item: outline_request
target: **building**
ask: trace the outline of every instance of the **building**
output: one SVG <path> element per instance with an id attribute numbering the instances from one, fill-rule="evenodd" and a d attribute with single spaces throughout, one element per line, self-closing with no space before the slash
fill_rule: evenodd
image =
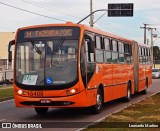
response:
<path id="1" fill-rule="evenodd" d="M 10 62 L 9 64 L 8 61 L 8 43 L 15 38 L 15 32 L 0 32 L 0 70 L 14 69 L 13 68 L 13 61 L 11 66 Z"/>

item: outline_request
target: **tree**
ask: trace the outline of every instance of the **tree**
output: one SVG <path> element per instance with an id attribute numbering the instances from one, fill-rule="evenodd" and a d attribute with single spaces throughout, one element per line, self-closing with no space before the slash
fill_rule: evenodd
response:
<path id="1" fill-rule="evenodd" d="M 157 46 L 153 46 L 153 56 L 154 60 L 160 60 L 160 48 Z"/>

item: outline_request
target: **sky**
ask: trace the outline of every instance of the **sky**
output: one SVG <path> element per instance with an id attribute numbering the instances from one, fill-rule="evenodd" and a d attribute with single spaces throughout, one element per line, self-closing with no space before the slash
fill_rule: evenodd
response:
<path id="1" fill-rule="evenodd" d="M 90 0 L 6 0 L 0 0 L 0 32 L 16 32 L 17 28 L 33 25 L 45 24 L 60 23 L 65 23 L 69 21 L 76 23 L 90 13 Z M 133 17 L 107 17 L 107 13 L 98 21 L 94 24 L 94 28 L 96 28 L 130 39 L 134 40 L 142 44 L 144 40 L 144 30 L 139 27 L 143 27 L 143 24 L 149 24 L 149 27 L 158 28 L 152 32 L 160 37 L 160 0 L 93 0 L 93 11 L 99 9 L 107 9 L 109 3 L 134 3 L 134 13 Z M 94 15 L 94 21 L 96 21 L 100 16 L 104 14 L 104 12 L 99 12 Z M 154 45 L 160 46 L 160 39 L 154 37 Z M 147 38 L 150 45 L 151 32 L 147 30 Z M 83 24 L 89 25 L 89 18 L 82 23 Z M 29 12 L 35 13 L 33 14 Z"/>

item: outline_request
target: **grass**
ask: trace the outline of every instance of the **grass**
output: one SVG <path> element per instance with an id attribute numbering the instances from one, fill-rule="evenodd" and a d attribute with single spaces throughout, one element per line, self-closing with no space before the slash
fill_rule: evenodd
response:
<path id="1" fill-rule="evenodd" d="M 148 122 L 156 123 L 160 122 L 160 103 L 159 105 L 160 99 L 160 93 L 159 93 L 155 95 L 146 99 L 127 108 L 120 111 L 120 112 L 113 114 L 108 117 L 103 121 L 93 126 L 91 126 L 87 129 L 85 130 L 90 131 L 115 131 L 113 130 L 124 131 L 137 130 L 144 131 L 149 130 L 153 131 L 157 131 L 160 129 L 158 128 L 129 128 L 129 123 L 131 123 L 136 122 L 140 124 L 141 123 L 150 123 Z M 109 127 L 111 127 L 111 123 L 112 125 L 113 123 L 113 127 L 114 128 L 106 128 L 108 123 L 109 125 L 110 123 Z M 122 127 L 120 126 L 124 124 L 125 128 L 118 128 L 119 127 Z M 114 127 L 118 127 L 116 129 Z M 118 124 L 120 125 L 117 125 Z M 160 127 L 160 124 L 159 125 Z"/>
<path id="2" fill-rule="evenodd" d="M 8 87 L 0 87 L 0 101 L 2 101 L 6 99 L 13 98 L 13 90 L 12 86 Z M 2 90 L 2 88 L 3 88 L 3 89 Z"/>

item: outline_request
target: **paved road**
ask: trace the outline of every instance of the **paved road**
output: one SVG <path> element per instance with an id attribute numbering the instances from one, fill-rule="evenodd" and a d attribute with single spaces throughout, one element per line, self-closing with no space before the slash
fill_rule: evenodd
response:
<path id="1" fill-rule="evenodd" d="M 5 102 L 0 102 L 0 122 L 60 122 L 58 123 L 52 123 L 52 125 L 54 124 L 56 128 L 53 129 L 56 130 L 67 131 L 72 131 L 77 129 L 81 127 L 83 127 L 92 122 L 97 121 L 112 113 L 117 111 L 129 105 L 154 94 L 157 92 L 160 92 L 160 80 L 158 79 L 154 79 L 153 82 L 152 86 L 148 90 L 148 91 L 147 95 L 137 94 L 139 95 L 134 95 L 131 101 L 126 103 L 121 99 L 115 101 L 109 102 L 104 105 L 103 110 L 100 114 L 96 115 L 87 114 L 84 110 L 80 109 L 49 109 L 49 112 L 45 115 L 37 115 L 34 110 L 35 109 L 29 108 L 16 108 L 14 104 L 14 100 L 10 100 Z M 50 130 L 52 129 L 49 128 L 47 129 L 45 129 L 45 131 Z M 58 128 L 58 126 L 63 127 L 65 128 Z M 69 126 L 67 129 L 67 125 Z M 73 128 L 68 128 L 71 127 Z"/>

